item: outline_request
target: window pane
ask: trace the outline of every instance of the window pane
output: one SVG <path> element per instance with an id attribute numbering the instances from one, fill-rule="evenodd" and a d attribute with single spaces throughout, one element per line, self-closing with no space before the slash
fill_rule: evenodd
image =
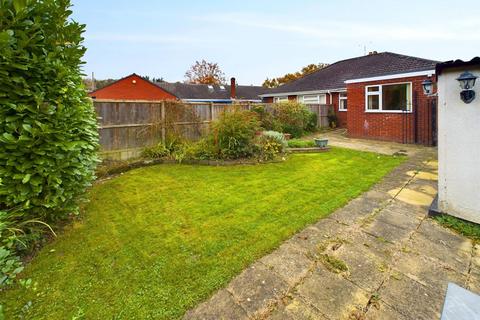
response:
<path id="1" fill-rule="evenodd" d="M 378 110 L 379 108 L 379 95 L 369 95 L 368 98 L 368 109 L 371 110 Z"/>
<path id="2" fill-rule="evenodd" d="M 397 84 L 393 85 L 384 85 L 382 89 L 382 110 L 408 110 L 409 97 L 407 95 L 407 90 L 409 93 L 409 84 Z"/>
<path id="3" fill-rule="evenodd" d="M 346 98 L 347 97 L 347 93 L 340 93 L 339 96 L 340 94 L 340 98 Z"/>
<path id="4" fill-rule="evenodd" d="M 377 86 L 373 86 L 375 87 L 369 87 L 367 88 L 368 92 L 377 92 L 379 91 L 379 87 Z"/>
<path id="5" fill-rule="evenodd" d="M 326 95 L 324 94 L 320 94 L 319 97 L 319 103 L 322 104 L 326 104 Z"/>
<path id="6" fill-rule="evenodd" d="M 304 95 L 302 101 L 303 99 L 303 103 L 308 104 L 318 104 L 319 102 L 318 96 L 316 95 Z"/>
<path id="7" fill-rule="evenodd" d="M 345 99 L 341 99 L 340 102 L 340 107 L 338 107 L 342 110 L 346 110 L 347 108 L 347 100 Z"/>

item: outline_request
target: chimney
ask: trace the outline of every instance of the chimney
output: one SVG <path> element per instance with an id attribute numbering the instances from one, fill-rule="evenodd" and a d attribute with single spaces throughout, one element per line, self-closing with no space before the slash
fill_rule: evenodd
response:
<path id="1" fill-rule="evenodd" d="M 230 80 L 230 89 L 231 93 L 230 95 L 231 99 L 235 99 L 236 97 L 236 81 L 234 77 L 233 76 Z"/>

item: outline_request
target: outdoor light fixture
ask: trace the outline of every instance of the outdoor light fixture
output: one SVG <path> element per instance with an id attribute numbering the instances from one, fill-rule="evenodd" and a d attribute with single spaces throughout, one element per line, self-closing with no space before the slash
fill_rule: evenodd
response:
<path id="1" fill-rule="evenodd" d="M 431 95 L 432 93 L 433 86 L 433 82 L 429 79 L 427 79 L 422 82 L 423 91 L 425 95 Z"/>
<path id="2" fill-rule="evenodd" d="M 461 100 L 467 104 L 471 102 L 475 99 L 475 92 L 473 89 L 477 76 L 475 76 L 471 73 L 467 71 L 464 71 L 456 80 L 460 81 L 459 82 L 462 90 L 460 93 Z"/>

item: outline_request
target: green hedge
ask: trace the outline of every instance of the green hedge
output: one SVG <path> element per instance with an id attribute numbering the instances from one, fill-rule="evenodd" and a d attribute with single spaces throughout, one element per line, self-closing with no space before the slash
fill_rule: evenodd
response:
<path id="1" fill-rule="evenodd" d="M 70 20 L 70 0 L 46 0 L 42 1 L 28 0 L 0 0 L 0 175 L 1 179 L 0 190 L 0 225 L 8 223 L 8 227 L 0 228 L 2 242 L 12 235 L 12 230 L 19 225 L 24 232 L 13 232 L 14 237 L 27 237 L 35 225 L 40 225 L 39 221 L 50 223 L 78 210 L 77 201 L 94 177 L 94 171 L 97 160 L 98 136 L 95 112 L 82 84 L 81 61 L 86 49 L 82 45 L 82 36 L 85 26 Z M 7 245 L 17 249 L 21 247 L 18 243 L 13 246 L 11 238 Z"/>

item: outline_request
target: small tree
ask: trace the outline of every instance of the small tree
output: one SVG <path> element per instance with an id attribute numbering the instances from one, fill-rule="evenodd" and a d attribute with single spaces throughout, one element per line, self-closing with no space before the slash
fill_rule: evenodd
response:
<path id="1" fill-rule="evenodd" d="M 211 63 L 203 60 L 201 61 L 196 61 L 185 74 L 186 82 L 196 84 L 221 84 L 225 83 L 225 77 L 218 64 L 219 63 Z"/>
<path id="2" fill-rule="evenodd" d="M 328 64 L 324 63 L 321 63 L 317 64 L 310 64 L 304 67 L 300 71 L 293 73 L 288 73 L 281 77 L 269 79 L 268 77 L 263 83 L 262 86 L 269 88 L 274 88 L 294 80 L 299 79 L 299 78 L 328 66 Z"/>

